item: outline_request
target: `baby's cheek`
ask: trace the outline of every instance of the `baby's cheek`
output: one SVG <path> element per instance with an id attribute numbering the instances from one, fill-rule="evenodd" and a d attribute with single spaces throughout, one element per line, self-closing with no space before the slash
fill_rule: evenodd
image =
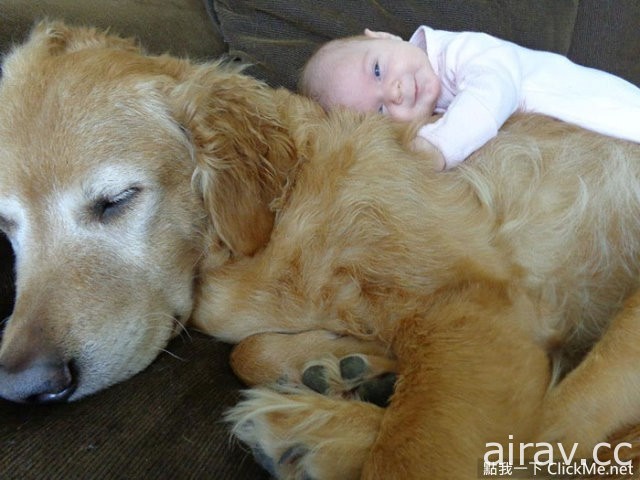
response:
<path id="1" fill-rule="evenodd" d="M 423 118 L 425 117 L 416 110 L 407 108 L 395 108 L 389 110 L 389 114 L 393 119 L 404 122 L 409 122 Z"/>

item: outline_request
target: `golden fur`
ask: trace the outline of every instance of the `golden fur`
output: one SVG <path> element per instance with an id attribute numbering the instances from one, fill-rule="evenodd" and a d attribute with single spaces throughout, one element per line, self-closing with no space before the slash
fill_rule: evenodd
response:
<path id="1" fill-rule="evenodd" d="M 28 42 L 5 59 L 0 94 L 0 223 L 17 255 L 17 299 L 0 348 L 0 395 L 10 399 L 61 398 L 58 392 L 42 392 L 43 375 L 74 401 L 144 369 L 185 322 L 226 341 L 241 342 L 231 359 L 238 374 L 249 383 L 267 386 L 280 379 L 298 386 L 303 367 L 315 359 L 329 364 L 349 353 L 365 354 L 380 372 L 392 367 L 400 377 L 389 409 L 301 390 L 256 388 L 228 415 L 239 438 L 247 442 L 278 476 L 322 478 L 476 478 L 486 442 L 529 441 L 579 442 L 582 456 L 599 440 L 640 420 L 640 321 L 637 290 L 640 259 L 640 146 L 590 133 L 543 117 L 523 116 L 512 119 L 498 136 L 458 170 L 435 174 L 428 161 L 407 149 L 413 132 L 384 118 L 337 111 L 328 117 L 315 103 L 282 90 L 273 90 L 226 64 L 197 65 L 173 58 L 145 56 L 130 42 L 87 29 L 72 29 L 57 23 L 39 25 Z M 278 462 L 296 447 L 295 460 Z M 571 370 L 594 344 L 584 361 Z"/>

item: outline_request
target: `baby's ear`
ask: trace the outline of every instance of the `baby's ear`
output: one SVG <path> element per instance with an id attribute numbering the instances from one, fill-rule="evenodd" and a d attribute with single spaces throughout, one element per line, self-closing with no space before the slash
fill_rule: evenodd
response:
<path id="1" fill-rule="evenodd" d="M 381 39 L 398 40 L 402 41 L 402 38 L 396 35 L 386 32 L 377 31 L 373 31 L 367 28 L 366 28 L 364 32 L 364 35 L 370 38 Z"/>

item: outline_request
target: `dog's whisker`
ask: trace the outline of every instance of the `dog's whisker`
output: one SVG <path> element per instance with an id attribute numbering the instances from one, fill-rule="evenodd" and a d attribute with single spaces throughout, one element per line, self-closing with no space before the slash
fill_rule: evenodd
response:
<path id="1" fill-rule="evenodd" d="M 161 348 L 160 351 L 165 353 L 176 359 L 181 361 L 185 362 L 188 360 L 185 358 L 181 357 L 178 355 L 165 348 Z"/>
<path id="2" fill-rule="evenodd" d="M 174 323 L 178 325 L 180 327 L 178 332 L 182 337 L 182 334 L 185 334 L 188 339 L 192 341 L 192 338 L 188 329 L 183 322 L 181 322 L 179 318 L 174 318 Z"/>
<path id="3" fill-rule="evenodd" d="M 149 331 L 162 330 L 167 331 L 170 333 L 176 332 L 182 338 L 186 337 L 189 341 L 193 340 L 187 327 L 181 320 L 164 312 L 150 312 L 142 317 L 143 320 L 156 319 L 171 319 L 171 325 L 156 324 L 152 324 L 147 323 L 146 327 L 143 328 L 142 331 Z M 177 332 L 176 331 L 176 326 L 178 327 Z"/>

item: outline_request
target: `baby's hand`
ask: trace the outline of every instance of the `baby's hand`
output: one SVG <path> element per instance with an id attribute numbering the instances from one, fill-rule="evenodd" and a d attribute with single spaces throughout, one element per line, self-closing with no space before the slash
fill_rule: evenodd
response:
<path id="1" fill-rule="evenodd" d="M 428 153 L 433 160 L 434 167 L 437 171 L 441 171 L 445 169 L 446 163 L 444 157 L 440 151 L 432 144 L 421 136 L 417 136 L 412 142 L 411 146 L 414 151 Z"/>

